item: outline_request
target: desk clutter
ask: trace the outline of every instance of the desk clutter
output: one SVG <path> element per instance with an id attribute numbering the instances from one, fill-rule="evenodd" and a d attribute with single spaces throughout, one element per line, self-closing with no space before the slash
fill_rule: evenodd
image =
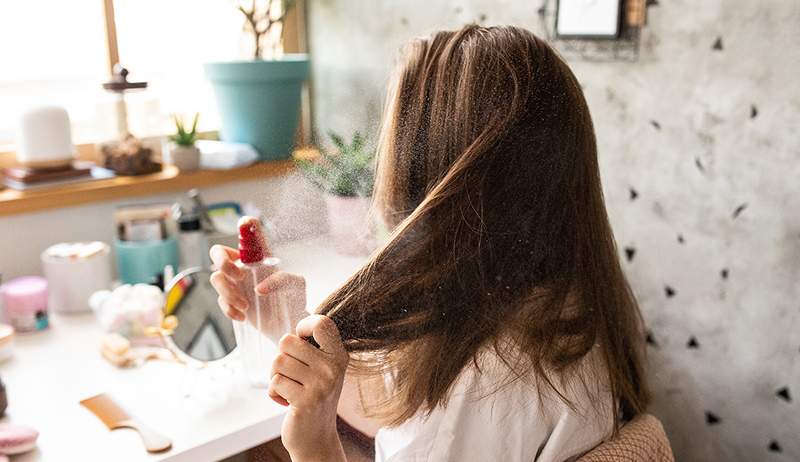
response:
<path id="1" fill-rule="evenodd" d="M 126 126 L 120 133 L 118 139 L 96 145 L 98 163 L 77 159 L 77 149 L 73 143 L 69 116 L 65 108 L 54 106 L 42 106 L 32 108 L 22 114 L 19 120 L 16 155 L 17 166 L 3 168 L 0 174 L 0 186 L 22 191 L 42 189 L 69 184 L 108 179 L 118 176 L 131 176 L 155 173 L 162 170 L 162 162 L 178 167 L 183 173 L 200 169 L 223 170 L 242 167 L 258 161 L 258 152 L 249 144 L 198 139 L 196 114 L 191 131 L 185 130 L 182 123 L 176 119 L 177 133 L 163 140 L 156 137 L 141 139 L 128 132 Z"/>
<path id="2" fill-rule="evenodd" d="M 31 451 L 35 448 L 39 433 L 35 428 L 10 422 L 0 423 L 0 462 L 9 460 L 7 456 L 20 454 Z M 5 385 L 0 379 L 0 417 L 4 417 L 8 404 L 8 399 Z"/>
<path id="3" fill-rule="evenodd" d="M 263 217 L 259 210 L 232 202 L 206 204 L 198 191 L 192 190 L 174 203 L 133 204 L 117 207 L 109 218 L 113 221 L 114 236 L 110 243 L 93 241 L 55 243 L 41 252 L 42 274 L 17 277 L 0 283 L 0 363 L 13 357 L 21 336 L 35 338 L 43 331 L 59 329 L 59 318 L 92 311 L 102 334 L 97 344 L 97 354 L 115 368 L 138 368 L 152 360 L 178 363 L 191 367 L 191 382 L 182 393 L 183 398 L 203 403 L 224 403 L 236 375 L 230 361 L 221 361 L 232 353 L 237 344 L 233 326 L 217 306 L 217 295 L 209 281 L 211 270 L 209 252 L 211 245 L 220 244 L 236 247 L 239 239 L 238 222 L 243 213 Z M 169 439 L 155 434 L 116 405 L 106 393 L 80 402 L 113 429 L 123 426 L 138 428 L 148 451 L 164 451 L 170 448 Z M 0 456 L 34 448 L 38 434 L 35 429 L 0 423 Z M 260 218 L 263 230 L 270 232 L 273 228 L 266 219 Z M 0 388 L 0 404 L 4 403 L 4 389 Z M 26 338 L 24 346 L 34 341 Z"/>

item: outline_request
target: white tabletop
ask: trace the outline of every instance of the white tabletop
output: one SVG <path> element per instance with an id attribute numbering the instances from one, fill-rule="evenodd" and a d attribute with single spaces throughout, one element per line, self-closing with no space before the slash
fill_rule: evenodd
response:
<path id="1" fill-rule="evenodd" d="M 50 329 L 45 332 L 17 336 L 13 358 L 0 365 L 0 376 L 6 384 L 9 404 L 5 421 L 33 426 L 41 432 L 36 450 L 13 458 L 14 462 L 45 461 L 216 461 L 278 437 L 285 409 L 270 400 L 264 390 L 247 386 L 235 375 L 223 375 L 228 388 L 218 397 L 203 389 L 197 390 L 197 375 L 205 372 L 188 370 L 184 365 L 162 361 L 151 361 L 138 368 L 120 370 L 107 362 L 99 354 L 101 331 L 92 314 L 63 316 L 52 315 Z M 309 306 L 313 308 L 359 266 L 365 259 L 337 255 L 322 239 L 295 242 L 278 248 L 284 270 L 303 274 L 307 280 Z M 107 393 L 132 414 L 171 439 L 174 446 L 170 451 L 155 455 L 146 454 L 137 433 L 126 429 L 108 431 L 100 420 L 79 404 L 80 400 L 98 393 Z"/>

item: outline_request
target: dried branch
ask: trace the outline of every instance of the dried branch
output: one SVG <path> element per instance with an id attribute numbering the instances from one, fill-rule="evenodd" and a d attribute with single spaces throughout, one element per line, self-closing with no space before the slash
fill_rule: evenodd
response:
<path id="1" fill-rule="evenodd" d="M 294 0 L 267 0 L 267 6 L 266 11 L 262 14 L 258 14 L 256 0 L 252 0 L 251 7 L 249 11 L 239 4 L 238 9 L 245 17 L 246 25 L 250 30 L 253 35 L 254 43 L 254 59 L 260 59 L 262 55 L 262 37 L 269 34 L 273 27 L 277 25 L 282 24 L 285 19 L 288 9 L 294 5 Z M 280 1 L 282 5 L 281 13 L 278 18 L 272 18 L 273 6 L 276 1 Z M 262 23 L 262 27 L 258 26 Z"/>

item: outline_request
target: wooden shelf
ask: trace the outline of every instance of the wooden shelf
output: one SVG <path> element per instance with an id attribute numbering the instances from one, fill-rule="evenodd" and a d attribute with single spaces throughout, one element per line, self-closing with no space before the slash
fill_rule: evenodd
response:
<path id="1" fill-rule="evenodd" d="M 170 192 L 187 190 L 193 188 L 212 186 L 244 180 L 263 178 L 286 174 L 295 168 L 292 160 L 256 163 L 250 166 L 228 170 L 203 170 L 194 172 L 182 173 L 174 166 L 165 166 L 161 172 L 138 176 L 121 176 L 109 179 L 54 186 L 50 188 L 25 191 L 9 189 L 0 190 L 0 216 L 14 215 L 50 209 Z"/>

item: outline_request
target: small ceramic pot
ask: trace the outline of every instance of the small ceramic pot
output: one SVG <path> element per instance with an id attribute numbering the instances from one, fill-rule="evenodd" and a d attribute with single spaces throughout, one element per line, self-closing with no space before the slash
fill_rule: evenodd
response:
<path id="1" fill-rule="evenodd" d="M 169 151 L 169 162 L 183 172 L 197 170 L 200 166 L 200 151 L 194 146 L 183 146 L 172 144 L 170 144 Z"/>
<path id="2" fill-rule="evenodd" d="M 340 253 L 347 255 L 367 255 L 373 250 L 375 241 L 374 227 L 370 218 L 370 198 L 360 197 L 343 197 L 330 194 L 323 194 L 328 214 L 329 230 L 335 249 Z"/>

